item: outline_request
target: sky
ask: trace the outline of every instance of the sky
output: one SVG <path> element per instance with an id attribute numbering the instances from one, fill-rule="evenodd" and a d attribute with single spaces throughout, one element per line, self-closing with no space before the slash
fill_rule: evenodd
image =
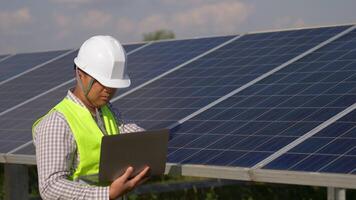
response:
<path id="1" fill-rule="evenodd" d="M 245 33 L 250 32 L 292 28 L 321 26 L 356 23 L 356 0 L 221 0 L 0 0 L 0 54 L 35 52 L 79 48 L 82 43 L 91 36 L 100 34 L 113 36 L 124 44 L 135 43 L 143 41 L 143 34 L 161 29 L 167 29 L 173 31 L 178 39 L 187 38 L 194 38 Z"/>

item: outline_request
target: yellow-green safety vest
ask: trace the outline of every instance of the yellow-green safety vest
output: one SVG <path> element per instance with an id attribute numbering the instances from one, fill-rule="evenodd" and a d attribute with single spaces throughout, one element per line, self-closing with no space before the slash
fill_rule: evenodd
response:
<path id="1" fill-rule="evenodd" d="M 77 149 L 79 153 L 80 157 L 79 165 L 77 167 L 75 171 L 70 178 L 72 180 L 79 180 L 77 179 L 90 180 L 92 184 L 97 184 L 97 176 L 99 172 L 100 153 L 101 147 L 101 140 L 104 135 L 93 118 L 91 114 L 88 109 L 78 104 L 67 98 L 65 98 L 46 114 L 47 115 L 55 110 L 63 114 L 67 121 L 74 136 L 77 145 Z M 108 135 L 112 135 L 119 134 L 119 129 L 117 125 L 116 120 L 113 114 L 110 110 L 107 105 L 106 105 L 101 108 L 104 123 L 106 131 Z M 42 117 L 34 123 L 32 128 L 33 136 L 34 138 L 34 129 L 39 122 L 44 118 Z"/>

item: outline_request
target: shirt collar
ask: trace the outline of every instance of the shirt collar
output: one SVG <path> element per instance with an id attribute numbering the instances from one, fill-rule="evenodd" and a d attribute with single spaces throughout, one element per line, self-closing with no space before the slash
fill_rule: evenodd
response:
<path id="1" fill-rule="evenodd" d="M 67 94 L 67 98 L 80 105 L 86 108 L 85 104 L 77 97 L 74 95 L 72 91 L 75 89 L 71 89 L 69 90 L 68 90 Z"/>

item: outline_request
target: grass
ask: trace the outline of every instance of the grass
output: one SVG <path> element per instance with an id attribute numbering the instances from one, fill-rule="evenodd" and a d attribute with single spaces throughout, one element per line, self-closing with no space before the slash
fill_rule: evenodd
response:
<path id="1" fill-rule="evenodd" d="M 223 186 L 217 186 L 201 188 L 195 186 L 179 190 L 158 193 L 153 191 L 147 193 L 141 194 L 133 192 L 128 195 L 128 199 L 133 200 L 154 200 L 158 199 L 177 200 L 183 199 L 198 200 L 202 199 L 209 200 L 216 200 L 220 199 L 227 200 L 231 199 L 238 200 L 286 200 L 284 199 L 293 200 L 325 200 L 327 197 L 326 187 L 322 187 L 300 186 L 296 185 L 274 184 L 270 184 L 247 182 L 236 182 L 236 184 L 231 184 Z M 201 181 L 205 180 L 204 178 L 173 176 L 162 176 L 153 178 L 146 183 L 146 185 L 151 184 L 165 185 L 188 182 Z M 29 170 L 30 174 L 30 186 L 29 191 L 31 199 L 38 199 L 39 195 L 38 188 L 36 166 L 31 166 Z M 0 164 L 0 199 L 4 199 L 3 182 L 4 177 L 3 173 L 4 169 L 3 164 Z M 356 199 L 356 190 L 347 190 L 347 199 Z"/>

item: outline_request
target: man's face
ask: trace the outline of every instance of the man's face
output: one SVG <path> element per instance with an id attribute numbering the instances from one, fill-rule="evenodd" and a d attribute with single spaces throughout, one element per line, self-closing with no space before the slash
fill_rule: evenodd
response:
<path id="1" fill-rule="evenodd" d="M 99 108 L 107 104 L 114 95 L 117 89 L 113 88 L 106 87 L 99 83 L 98 81 L 94 80 L 93 84 L 87 96 L 87 97 L 92 105 L 98 108 Z M 88 75 L 84 73 L 81 73 L 84 75 L 82 81 L 83 79 L 83 83 L 84 87 L 87 87 L 91 79 L 92 78 Z"/>

